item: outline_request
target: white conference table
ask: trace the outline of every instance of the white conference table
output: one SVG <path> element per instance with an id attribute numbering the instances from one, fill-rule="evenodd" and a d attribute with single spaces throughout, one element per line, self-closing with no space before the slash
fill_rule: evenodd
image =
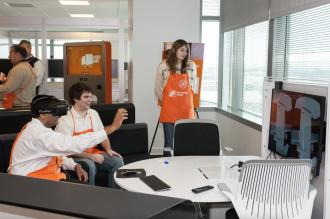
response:
<path id="1" fill-rule="evenodd" d="M 206 203 L 219 203 L 230 202 L 228 198 L 218 189 L 217 184 L 225 181 L 232 191 L 236 191 L 239 174 L 238 168 L 237 166 L 230 168 L 239 161 L 245 161 L 253 159 L 260 159 L 260 157 L 252 156 L 178 156 L 176 157 L 164 157 L 144 160 L 128 164 L 120 168 L 123 169 L 134 169 L 141 168 L 145 169 L 147 175 L 155 175 L 166 183 L 171 186 L 170 190 L 155 192 L 138 178 L 116 178 L 115 174 L 115 181 L 120 187 L 129 191 L 172 197 L 190 200 L 193 202 Z M 198 194 L 194 194 L 190 189 L 207 185 L 215 186 L 213 189 Z"/>

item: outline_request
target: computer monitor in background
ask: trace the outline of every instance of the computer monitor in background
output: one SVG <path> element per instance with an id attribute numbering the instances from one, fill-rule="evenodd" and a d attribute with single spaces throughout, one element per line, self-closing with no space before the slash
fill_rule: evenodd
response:
<path id="1" fill-rule="evenodd" d="M 117 79 L 118 77 L 118 71 L 119 67 L 118 66 L 119 64 L 118 59 L 112 59 L 112 77 L 113 79 Z M 126 62 L 124 62 L 124 70 L 128 70 L 128 63 Z"/>
<path id="2" fill-rule="evenodd" d="M 50 78 L 63 78 L 63 59 L 48 59 L 48 73 Z M 116 59 L 112 59 L 112 77 L 113 79 L 118 78 L 118 60 Z M 127 68 L 127 62 L 124 63 L 125 71 Z M 0 68 L 1 70 L 1 65 Z"/>
<path id="3" fill-rule="evenodd" d="M 319 175 L 319 170 L 322 157 L 322 150 L 323 146 L 322 142 L 324 130 L 323 125 L 324 121 L 325 97 L 283 90 L 273 89 L 272 96 L 269 135 L 268 149 L 273 152 L 285 158 L 289 158 L 312 159 L 312 173 L 315 177 Z"/>
<path id="4" fill-rule="evenodd" d="M 53 78 L 63 78 L 63 59 L 48 59 L 48 77 Z"/>
<path id="5" fill-rule="evenodd" d="M 0 72 L 2 72 L 6 74 L 7 75 L 10 70 L 13 66 L 10 61 L 9 59 L 0 59 Z"/>
<path id="6" fill-rule="evenodd" d="M 48 77 L 53 78 L 63 78 L 63 59 L 48 59 Z M 10 60 L 8 59 L 0 59 L 0 72 L 2 72 L 6 74 L 7 75 L 9 71 L 13 66 L 10 62 Z M 112 59 L 112 78 L 118 78 L 118 60 L 116 59 Z M 125 70 L 127 70 L 127 66 L 128 64 L 129 63 L 125 62 L 124 65 Z"/>

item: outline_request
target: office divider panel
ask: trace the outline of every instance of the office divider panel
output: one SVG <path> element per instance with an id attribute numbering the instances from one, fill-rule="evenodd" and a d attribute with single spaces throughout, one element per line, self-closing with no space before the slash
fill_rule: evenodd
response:
<path id="1" fill-rule="evenodd" d="M 67 215 L 90 218 L 160 218 L 156 215 L 172 215 L 185 200 L 181 199 L 130 192 L 117 189 L 113 189 L 87 185 L 36 179 L 28 177 L 4 174 L 0 173 L 0 203 L 18 206 Z M 192 217 L 194 214 L 194 210 L 188 212 Z"/>

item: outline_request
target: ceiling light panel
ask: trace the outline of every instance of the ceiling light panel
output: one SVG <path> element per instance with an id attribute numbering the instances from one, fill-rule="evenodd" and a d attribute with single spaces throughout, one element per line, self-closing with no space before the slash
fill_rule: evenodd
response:
<path id="1" fill-rule="evenodd" d="M 75 1 L 59 0 L 60 4 L 65 5 L 80 5 L 87 6 L 89 5 L 89 1 L 81 1 L 79 0 Z"/>
<path id="2" fill-rule="evenodd" d="M 5 2 L 4 4 L 10 7 L 25 8 L 34 8 L 35 6 L 29 3 L 11 3 Z"/>
<path id="3" fill-rule="evenodd" d="M 70 14 L 71 17 L 75 17 L 78 18 L 76 17 L 85 18 L 94 18 L 94 15 L 92 14 Z"/>

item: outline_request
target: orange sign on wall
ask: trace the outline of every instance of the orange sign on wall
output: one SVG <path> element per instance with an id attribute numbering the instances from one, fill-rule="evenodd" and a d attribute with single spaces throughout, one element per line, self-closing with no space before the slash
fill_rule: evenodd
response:
<path id="1" fill-rule="evenodd" d="M 112 78 L 111 43 L 103 41 L 97 42 L 85 42 L 65 43 L 63 48 L 64 54 L 64 97 L 68 99 L 69 88 L 74 84 L 78 82 L 83 82 L 89 86 L 92 89 L 93 93 L 97 98 L 98 103 L 105 103 L 109 104 L 112 103 Z"/>
<path id="2" fill-rule="evenodd" d="M 66 49 L 67 49 L 66 53 L 67 59 L 67 74 L 70 75 L 84 75 L 82 74 L 91 75 L 98 75 L 98 76 L 102 75 L 102 61 L 101 57 L 102 53 L 102 45 L 85 45 L 81 46 L 74 46 L 70 47 L 69 45 Z"/>

